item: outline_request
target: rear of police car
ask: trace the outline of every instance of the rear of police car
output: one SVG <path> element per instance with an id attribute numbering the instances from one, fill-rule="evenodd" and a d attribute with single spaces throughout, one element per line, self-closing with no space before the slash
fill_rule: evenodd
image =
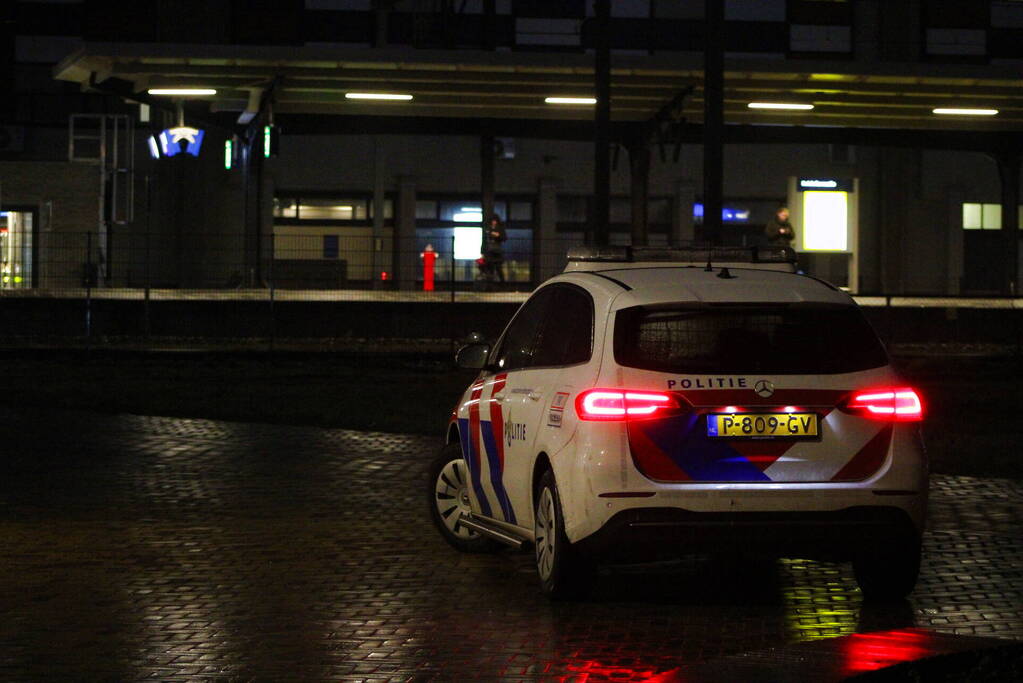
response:
<path id="1" fill-rule="evenodd" d="M 781 554 L 851 559 L 863 590 L 877 597 L 903 597 L 915 583 L 926 507 L 927 467 L 918 431 L 924 411 L 919 393 L 895 375 L 881 342 L 849 295 L 824 282 L 756 263 L 698 267 L 651 263 L 635 264 L 595 263 L 584 268 L 593 275 L 615 281 L 622 289 L 611 302 L 596 381 L 575 396 L 577 483 L 566 495 L 565 532 L 576 547 L 589 553 L 621 560 L 701 550 L 763 550 Z"/>

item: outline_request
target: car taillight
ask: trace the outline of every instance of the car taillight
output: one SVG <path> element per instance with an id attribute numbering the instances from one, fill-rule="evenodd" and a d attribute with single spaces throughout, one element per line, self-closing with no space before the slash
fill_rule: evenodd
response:
<path id="1" fill-rule="evenodd" d="M 676 412 L 679 407 L 678 401 L 673 395 L 663 392 L 631 390 L 601 389 L 586 390 L 577 396 L 575 404 L 578 417 L 583 420 L 594 420 L 611 421 L 659 417 Z"/>
<path id="2" fill-rule="evenodd" d="M 906 387 L 898 388 L 883 388 L 854 392 L 842 407 L 847 411 L 880 420 L 917 421 L 923 418 L 923 408 L 921 398 L 914 389 Z"/>

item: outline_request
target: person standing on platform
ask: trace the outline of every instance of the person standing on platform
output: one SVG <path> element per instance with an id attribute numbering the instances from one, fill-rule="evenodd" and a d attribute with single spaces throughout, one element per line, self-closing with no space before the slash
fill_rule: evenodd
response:
<path id="1" fill-rule="evenodd" d="M 792 247 L 794 242 L 795 236 L 793 227 L 789 221 L 790 213 L 787 207 L 782 206 L 777 210 L 774 218 L 767 223 L 765 230 L 766 237 L 770 246 Z"/>
<path id="2" fill-rule="evenodd" d="M 486 248 L 484 252 L 484 256 L 490 275 L 502 283 L 505 282 L 503 269 L 504 257 L 503 244 L 507 238 L 505 229 L 496 215 L 491 215 L 488 221 L 485 237 Z"/>

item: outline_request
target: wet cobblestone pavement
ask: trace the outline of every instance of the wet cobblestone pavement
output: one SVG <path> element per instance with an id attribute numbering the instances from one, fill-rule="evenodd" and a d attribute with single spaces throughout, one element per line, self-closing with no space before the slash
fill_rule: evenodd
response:
<path id="1" fill-rule="evenodd" d="M 1016 481 L 935 476 L 922 579 L 908 603 L 884 606 L 863 604 L 848 566 L 794 559 L 733 562 L 699 557 L 663 565 L 606 570 L 585 602 L 551 605 L 539 593 L 529 555 L 508 551 L 492 556 L 460 556 L 441 541 L 427 519 L 421 481 L 438 440 L 425 437 L 195 420 L 53 412 L 43 415 L 0 408 L 0 678 L 7 680 L 171 678 L 409 680 L 642 680 L 721 658 L 854 633 L 909 629 L 1023 640 L 1023 483 Z"/>

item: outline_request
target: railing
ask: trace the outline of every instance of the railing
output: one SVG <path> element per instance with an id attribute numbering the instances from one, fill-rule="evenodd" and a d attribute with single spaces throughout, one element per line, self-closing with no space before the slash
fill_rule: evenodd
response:
<path id="1" fill-rule="evenodd" d="M 450 239 L 433 245 L 422 239 L 374 238 L 367 229 L 321 228 L 262 236 L 261 240 L 240 234 L 193 233 L 165 234 L 71 232 L 43 232 L 32 239 L 0 241 L 0 267 L 4 268 L 0 290 L 42 290 L 53 295 L 74 294 L 83 289 L 112 290 L 141 289 L 192 290 L 280 289 L 329 291 L 423 289 L 425 255 L 433 255 L 433 289 L 473 291 L 488 289 L 503 291 L 530 291 L 538 282 L 564 269 L 566 249 L 578 244 L 577 240 L 551 240 L 541 248 L 531 239 L 508 239 L 503 243 L 501 264 L 476 262 L 482 255 Z"/>
<path id="2" fill-rule="evenodd" d="M 564 269 L 567 251 L 581 243 L 574 238 L 507 240 L 502 246 L 503 261 L 498 266 L 450 239 L 440 243 L 379 238 L 334 227 L 266 236 L 261 241 L 239 234 L 111 234 L 104 240 L 91 232 L 59 233 L 40 231 L 32 239 L 0 238 L 0 337 L 8 341 L 107 344 L 184 340 L 247 340 L 258 345 L 289 340 L 315 347 L 371 349 L 396 344 L 410 348 L 449 347 L 473 329 L 496 335 L 515 309 L 539 283 Z M 955 344 L 1020 352 L 1023 323 L 1023 298 L 876 296 L 855 296 L 883 338 L 891 344 Z M 433 254 L 433 290 L 428 292 L 423 263 Z M 443 304 L 477 304 L 483 301 L 494 305 L 485 307 L 436 306 Z M 263 254 L 254 256 L 260 243 Z"/>

